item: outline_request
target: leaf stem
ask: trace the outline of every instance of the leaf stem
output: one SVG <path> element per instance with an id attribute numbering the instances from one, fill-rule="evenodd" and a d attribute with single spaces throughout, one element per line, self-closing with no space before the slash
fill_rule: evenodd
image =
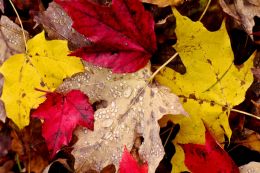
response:
<path id="1" fill-rule="evenodd" d="M 258 120 L 260 120 L 260 117 L 257 116 L 253 114 L 243 111 L 235 109 L 232 108 L 231 111 L 243 114 L 249 116 Z"/>
<path id="2" fill-rule="evenodd" d="M 22 168 L 20 162 L 18 154 L 16 154 L 15 157 L 16 162 L 20 173 L 21 171 L 22 173 Z"/>
<path id="3" fill-rule="evenodd" d="M 201 21 L 208 9 L 210 5 L 211 1 L 212 0 L 208 0 L 207 4 L 205 8 L 198 21 Z"/>
<path id="4" fill-rule="evenodd" d="M 25 46 L 25 49 L 26 55 L 28 50 L 27 45 L 26 38 L 23 25 L 19 15 L 12 1 L 13 0 L 9 0 L 10 3 L 17 17 L 21 27 L 22 31 L 23 38 Z"/>
<path id="5" fill-rule="evenodd" d="M 149 82 L 151 82 L 156 75 L 167 65 L 178 56 L 178 55 L 177 51 L 175 54 L 162 65 L 153 73 L 149 79 Z"/>

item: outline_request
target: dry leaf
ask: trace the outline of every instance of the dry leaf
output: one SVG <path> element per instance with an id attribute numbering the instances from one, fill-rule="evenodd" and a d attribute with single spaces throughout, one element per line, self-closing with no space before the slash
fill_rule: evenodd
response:
<path id="1" fill-rule="evenodd" d="M 112 72 L 106 69 L 96 67 L 89 65 L 85 65 L 88 72 L 77 75 L 73 78 L 66 81 L 60 88 L 63 91 L 74 89 L 79 89 L 87 94 L 92 103 L 97 102 L 102 100 L 107 103 L 107 107 L 98 109 L 95 113 L 95 126 L 93 132 L 86 129 L 80 128 L 75 132 L 79 139 L 75 145 L 72 153 L 75 157 L 75 167 L 78 171 L 83 172 L 89 169 L 100 170 L 108 164 L 114 164 L 118 170 L 118 165 L 125 146 L 130 150 L 134 144 L 135 138 L 141 136 L 145 139 L 140 148 L 139 153 L 148 163 L 149 167 L 149 172 L 154 172 L 164 155 L 164 150 L 159 135 L 159 126 L 157 122 L 164 114 L 186 114 L 181 105 L 177 96 L 170 93 L 168 89 L 157 84 L 149 84 L 147 87 L 145 80 L 151 76 L 151 70 L 147 67 L 135 73 L 129 74 L 112 74 Z"/>
<path id="2" fill-rule="evenodd" d="M 255 26 L 254 17 L 256 16 L 260 17 L 260 1 L 258 0 L 236 0 L 232 1 L 235 3 L 227 3 L 230 1 L 226 0 L 219 0 L 220 4 L 225 12 L 236 19 L 238 23 L 243 25 L 247 33 L 253 38 L 252 35 L 253 31 L 252 31 L 254 24 Z"/>
<path id="3" fill-rule="evenodd" d="M 83 47 L 89 44 L 89 41 L 81 34 L 76 31 L 72 28 L 72 21 L 70 17 L 64 11 L 59 5 L 54 2 L 52 2 L 47 9 L 47 10 L 35 17 L 34 19 L 38 24 L 42 24 L 49 37 L 53 39 L 66 39 L 73 48 L 76 48 Z"/>
<path id="4" fill-rule="evenodd" d="M 4 4 L 3 0 L 0 0 L 0 9 L 2 12 L 3 14 L 4 12 Z"/>
<path id="5" fill-rule="evenodd" d="M 251 162 L 247 164 L 239 167 L 240 173 L 256 173 L 260 172 L 260 163 L 258 162 Z"/>
<path id="6" fill-rule="evenodd" d="M 25 47 L 22 32 L 21 33 L 22 29 L 19 26 L 12 22 L 9 18 L 5 16 L 1 16 L 0 27 L 1 25 L 0 32 L 0 66 L 7 59 L 12 55 L 19 53 L 21 53 L 25 51 Z M 6 113 L 2 102 L 0 99 L 0 118 L 4 123 L 6 118 Z M 0 95 L 2 94 L 3 78 L 1 74 L 0 77 Z M 0 1 L 0 9 L 2 9 L 1 7 L 4 3 Z M 25 30 L 26 37 L 28 38 L 28 34 Z"/>

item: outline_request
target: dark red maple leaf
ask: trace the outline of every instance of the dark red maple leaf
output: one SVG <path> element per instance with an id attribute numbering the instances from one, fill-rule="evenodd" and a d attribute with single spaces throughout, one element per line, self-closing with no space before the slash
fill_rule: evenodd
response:
<path id="1" fill-rule="evenodd" d="M 208 130 L 206 130 L 205 136 L 206 140 L 205 145 L 193 144 L 181 144 L 182 147 L 185 153 L 185 164 L 189 170 L 193 173 L 239 173 L 239 170 L 235 164 L 226 151 L 222 149 L 218 143 L 213 138 Z"/>
<path id="2" fill-rule="evenodd" d="M 94 111 L 90 103 L 88 98 L 85 94 L 78 90 L 73 90 L 64 95 L 59 93 L 47 93 L 46 96 L 47 99 L 32 113 L 33 118 L 34 117 L 45 119 L 42 128 L 42 132 L 47 144 L 48 148 L 51 152 L 51 157 L 53 157 L 56 153 L 63 145 L 67 145 L 71 140 L 73 131 L 77 125 L 80 125 L 88 128 L 92 130 L 94 129 Z"/>
<path id="3" fill-rule="evenodd" d="M 140 165 L 133 157 L 130 153 L 126 148 L 125 146 L 124 152 L 123 152 L 119 167 L 119 172 L 122 173 L 148 173 L 148 164 L 146 163 Z"/>
<path id="4" fill-rule="evenodd" d="M 73 21 L 73 27 L 79 32 L 88 38 L 93 44 L 79 49 L 72 53 L 71 55 L 82 57 L 86 61 L 96 65 L 111 68 L 113 72 L 120 73 L 134 72 L 140 69 L 146 65 L 154 52 L 156 51 L 156 39 L 154 31 L 154 21 L 152 16 L 149 12 L 145 10 L 142 4 L 139 0 L 112 0 L 112 4 L 109 6 L 105 6 L 95 3 L 90 0 L 54 0 L 64 8 Z"/>

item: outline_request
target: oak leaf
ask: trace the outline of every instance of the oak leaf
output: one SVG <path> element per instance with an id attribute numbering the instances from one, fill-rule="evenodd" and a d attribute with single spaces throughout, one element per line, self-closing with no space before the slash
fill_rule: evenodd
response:
<path id="1" fill-rule="evenodd" d="M 135 173 L 148 173 L 148 167 L 147 163 L 144 163 L 140 165 L 139 164 L 134 158 L 129 151 L 125 148 L 123 153 L 122 156 L 119 167 L 119 172 L 122 173 L 130 173 L 128 172 Z"/>
<path id="2" fill-rule="evenodd" d="M 172 159 L 173 168 L 172 172 L 188 171 L 184 164 L 184 156 L 183 151 L 178 144 L 192 143 L 197 144 L 204 144 L 204 139 L 205 129 L 202 120 L 206 123 L 212 133 L 219 143 L 224 142 L 224 134 L 230 139 L 232 133 L 228 121 L 228 116 L 233 106 L 237 105 L 243 101 L 245 96 L 246 91 L 253 81 L 253 77 L 250 70 L 253 64 L 253 56 L 241 67 L 236 67 L 233 63 L 233 55 L 228 35 L 223 22 L 221 29 L 215 32 L 210 32 L 199 22 L 192 22 L 189 18 L 182 16 L 174 9 L 177 25 L 176 30 L 177 42 L 174 47 L 179 54 L 187 70 L 186 74 L 182 75 L 169 68 L 164 69 L 156 78 L 160 83 L 170 87 L 172 91 L 180 97 L 185 109 L 191 116 L 187 118 L 179 116 L 167 116 L 161 122 L 161 126 L 165 126 L 169 119 L 176 123 L 180 124 L 180 130 L 173 142 L 176 148 L 176 152 Z"/>
<path id="3" fill-rule="evenodd" d="M 65 92 L 72 89 L 79 89 L 88 95 L 91 103 L 97 106 L 94 116 L 95 120 L 95 129 L 93 132 L 83 128 L 79 128 L 75 132 L 79 139 L 74 146 L 72 153 L 76 159 L 75 162 L 76 171 L 83 172 L 91 169 L 100 171 L 104 167 L 110 164 L 114 164 L 117 169 L 125 146 L 129 149 L 131 149 L 136 138 L 142 136 L 144 140 L 139 150 L 140 156 L 147 161 L 150 173 L 154 172 L 164 155 L 164 150 L 159 135 L 159 126 L 157 121 L 165 114 L 186 114 L 183 109 L 176 96 L 170 93 L 168 89 L 155 83 L 147 85 L 146 80 L 151 76 L 151 72 L 149 66 L 135 73 L 129 74 L 113 74 L 110 70 L 86 64 L 87 72 L 79 74 L 72 78 L 67 80 L 60 86 L 59 90 Z"/>
<path id="4" fill-rule="evenodd" d="M 45 100 L 43 92 L 37 91 L 36 88 L 42 90 L 53 91 L 62 83 L 63 79 L 69 77 L 78 72 L 84 71 L 84 68 L 79 58 L 66 56 L 69 52 L 66 41 L 56 40 L 48 41 L 45 39 L 44 32 L 43 32 L 30 39 L 27 43 L 28 50 L 26 54 L 17 54 L 11 57 L 0 67 L 0 71 L 4 77 L 4 81 L 3 92 L 1 98 L 5 105 L 7 116 L 11 119 L 21 128 L 29 124 L 29 116 L 31 108 L 37 108 L 39 104 Z"/>
<path id="5" fill-rule="evenodd" d="M 95 3 L 90 0 L 67 0 L 65 1 L 59 0 L 54 1 L 64 8 L 64 9 L 72 19 L 74 29 L 88 38 L 93 44 L 84 47 L 77 50 L 71 54 L 82 58 L 86 61 L 99 66 L 110 68 L 117 73 L 134 72 L 144 67 L 148 62 L 152 55 L 156 50 L 156 40 L 154 30 L 154 21 L 152 16 L 149 12 L 145 10 L 142 4 L 139 0 L 132 0 L 128 1 L 120 0 L 112 0 L 111 6 L 106 6 Z"/>
<path id="6" fill-rule="evenodd" d="M 238 167 L 235 164 L 226 151 L 222 149 L 220 145 L 215 141 L 208 130 L 206 130 L 205 139 L 205 143 L 204 145 L 198 144 L 191 144 L 193 143 L 186 144 L 182 144 L 181 146 L 185 153 L 185 164 L 189 169 L 192 173 L 208 173 L 209 171 L 213 173 L 239 173 Z"/>
<path id="7" fill-rule="evenodd" d="M 51 152 L 51 157 L 53 157 L 60 149 L 63 145 L 67 145 L 70 141 L 72 137 L 73 130 L 79 125 L 86 127 L 92 130 L 94 129 L 94 111 L 89 101 L 87 96 L 78 90 L 72 90 L 64 95 L 56 92 L 52 93 L 46 93 L 46 100 L 40 104 L 38 108 L 33 112 L 32 117 L 37 117 L 43 119 L 44 121 L 42 129 L 44 130 L 42 132 L 48 146 L 48 148 Z"/>

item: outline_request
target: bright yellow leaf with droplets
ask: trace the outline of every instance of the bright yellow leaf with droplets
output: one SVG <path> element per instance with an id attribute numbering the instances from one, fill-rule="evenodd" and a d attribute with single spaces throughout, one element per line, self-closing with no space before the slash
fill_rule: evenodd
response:
<path id="1" fill-rule="evenodd" d="M 220 143 L 224 142 L 224 135 L 230 138 L 232 133 L 228 122 L 228 116 L 233 106 L 237 105 L 243 101 L 246 91 L 253 81 L 253 77 L 250 70 L 253 65 L 253 56 L 242 66 L 238 68 L 233 63 L 233 54 L 230 43 L 229 37 L 225 28 L 225 24 L 223 22 L 221 29 L 215 32 L 210 32 L 199 22 L 192 22 L 189 18 L 182 16 L 174 9 L 177 25 L 176 29 L 177 41 L 175 47 L 187 69 L 186 74 L 182 75 L 169 68 L 164 69 L 156 78 L 160 83 L 169 87 L 172 91 L 180 97 L 185 109 L 190 115 L 190 117 L 177 116 L 166 116 L 160 123 L 162 127 L 169 120 L 180 124 L 180 131 L 173 142 L 176 147 L 176 153 L 173 157 L 172 161 L 173 167 L 172 172 L 177 173 L 187 170 L 184 164 L 184 154 L 182 148 L 176 143 L 196 143 L 200 144 L 204 143 L 205 137 L 205 129 L 203 123 L 204 122 L 215 137 Z"/>
<path id="2" fill-rule="evenodd" d="M 67 46 L 67 41 L 57 40 L 48 41 L 45 39 L 44 32 L 42 32 L 27 42 L 28 50 L 27 54 L 17 54 L 11 57 L 0 67 L 0 71 L 4 77 L 4 82 L 2 95 L 1 99 L 3 100 L 7 114 L 7 116 L 15 122 L 19 128 L 22 128 L 29 124 L 30 109 L 37 108 L 39 104 L 45 100 L 45 93 L 36 89 L 48 91 L 53 91 L 61 84 L 64 78 L 71 77 L 73 74 L 84 71 L 84 67 L 80 59 L 76 57 L 68 56 L 69 50 Z"/>

